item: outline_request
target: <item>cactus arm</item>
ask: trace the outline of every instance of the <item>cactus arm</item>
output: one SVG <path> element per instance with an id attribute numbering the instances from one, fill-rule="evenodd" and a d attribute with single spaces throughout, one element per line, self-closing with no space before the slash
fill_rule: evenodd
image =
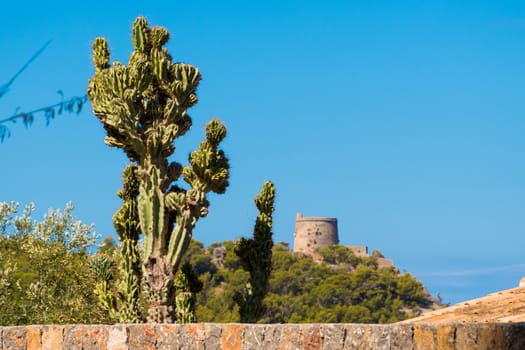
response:
<path id="1" fill-rule="evenodd" d="M 140 282 L 142 277 L 138 244 L 140 233 L 140 224 L 138 216 L 138 210 L 137 197 L 139 193 L 139 185 L 136 166 L 132 165 L 128 165 L 123 172 L 123 189 L 118 192 L 119 197 L 123 200 L 121 208 L 114 214 L 113 219 L 114 226 L 119 236 L 120 244 L 119 274 L 120 280 L 118 287 L 118 297 L 119 303 L 117 313 L 119 322 L 126 323 L 136 323 L 141 321 L 141 316 L 139 307 Z"/>
<path id="2" fill-rule="evenodd" d="M 160 189 L 160 171 L 151 165 L 148 171 L 142 174 L 142 185 L 139 190 L 139 201 L 138 199 L 140 223 L 144 234 L 144 248 L 145 256 L 161 256 L 165 245 L 162 241 L 163 236 L 165 212 L 164 199 L 164 195 Z"/>
<path id="3" fill-rule="evenodd" d="M 99 305 L 107 312 L 110 319 L 114 320 L 118 319 L 116 302 L 116 298 L 113 294 L 110 287 L 111 283 L 114 278 L 112 269 L 115 264 L 115 261 L 103 255 L 99 255 L 91 258 L 88 262 L 89 268 L 97 280 L 94 291 L 98 298 Z"/>
<path id="4" fill-rule="evenodd" d="M 175 286 L 177 291 L 175 299 L 176 305 L 176 312 L 177 322 L 181 324 L 196 322 L 195 310 L 196 298 L 196 293 L 200 292 L 203 287 L 203 283 L 199 280 L 190 263 L 184 263 L 182 266 L 175 280 Z"/>
<path id="5" fill-rule="evenodd" d="M 237 292 L 234 296 L 234 300 L 239 306 L 239 310 L 241 322 L 246 323 L 255 323 L 263 316 L 266 309 L 263 302 L 265 296 L 269 288 L 269 280 L 272 267 L 272 249 L 273 245 L 272 234 L 272 215 L 274 210 L 275 190 L 273 183 L 270 180 L 264 183 L 260 192 L 255 198 L 255 203 L 259 211 L 255 225 L 252 239 L 247 239 L 241 238 L 236 244 L 234 251 L 237 256 L 239 256 L 241 265 L 251 275 L 243 293 Z"/>

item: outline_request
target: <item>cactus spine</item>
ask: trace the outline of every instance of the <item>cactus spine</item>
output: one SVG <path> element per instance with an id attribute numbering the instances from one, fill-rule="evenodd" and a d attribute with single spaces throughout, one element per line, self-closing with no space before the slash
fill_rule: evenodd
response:
<path id="1" fill-rule="evenodd" d="M 138 210 L 141 230 L 144 236 L 144 266 L 147 286 L 151 294 L 148 315 L 149 322 L 175 322 L 174 301 L 175 295 L 174 276 L 181 264 L 182 257 L 190 242 L 193 228 L 198 219 L 207 215 L 209 203 L 205 195 L 210 191 L 223 194 L 228 186 L 229 168 L 228 159 L 218 147 L 226 135 L 226 129 L 219 120 L 213 119 L 206 125 L 206 137 L 197 150 L 190 154 L 188 167 L 167 159 L 175 150 L 173 141 L 188 131 L 192 122 L 186 111 L 197 103 L 196 90 L 201 77 L 197 67 L 181 63 L 172 63 L 172 58 L 164 46 L 170 37 L 168 31 L 160 27 L 149 27 L 145 18 L 138 17 L 133 24 L 132 39 L 134 48 L 127 66 L 115 61 L 111 66 L 107 41 L 100 37 L 95 40 L 93 46 L 93 59 L 96 75 L 89 80 L 88 93 L 94 113 L 103 125 L 107 133 L 105 141 L 109 146 L 121 148 L 132 162 L 136 164 L 139 183 Z M 181 177 L 190 186 L 187 190 L 173 184 Z"/>
<path id="2" fill-rule="evenodd" d="M 234 250 L 235 254 L 239 257 L 241 265 L 245 270 L 249 272 L 250 276 L 243 293 L 236 293 L 233 298 L 239 306 L 240 319 L 242 323 L 255 323 L 263 316 L 266 309 L 264 305 L 263 300 L 269 289 L 269 280 L 272 267 L 272 249 L 273 245 L 272 234 L 272 214 L 274 210 L 275 189 L 271 180 L 264 183 L 260 192 L 255 198 L 255 203 L 259 211 L 255 225 L 252 239 L 246 239 L 242 238 L 237 241 Z"/>

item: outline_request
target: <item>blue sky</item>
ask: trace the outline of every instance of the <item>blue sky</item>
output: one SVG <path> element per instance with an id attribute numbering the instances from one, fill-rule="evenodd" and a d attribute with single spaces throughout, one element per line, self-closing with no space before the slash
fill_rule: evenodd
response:
<path id="1" fill-rule="evenodd" d="M 197 65 L 204 76 L 199 89 L 199 104 L 189 112 L 195 124 L 189 134 L 176 142 L 175 158 L 183 162 L 203 137 L 203 124 L 216 115 L 228 126 L 229 135 L 223 146 L 231 160 L 231 186 L 224 196 L 212 196 L 209 216 L 198 224 L 194 236 L 205 244 L 250 235 L 256 212 L 252 201 L 264 180 L 273 179 L 277 189 L 274 240 L 293 242 L 295 214 L 338 217 L 341 243 L 378 248 L 400 268 L 417 276 L 434 295 L 439 291 L 445 302 L 456 302 L 515 286 L 525 273 L 525 161 L 525 109 L 523 84 L 525 75 L 525 2 L 515 1 L 216 1 L 100 2 L 10 2 L 2 5 L 0 85 L 6 82 L 47 40 L 53 40 L 41 56 L 17 79 L 0 102 L 0 119 L 11 116 L 18 106 L 23 112 L 60 101 L 59 90 L 67 97 L 84 94 L 88 79 L 92 74 L 91 43 L 98 34 L 108 38 L 113 60 L 127 61 L 131 48 L 131 24 L 137 15 L 145 15 L 151 24 L 165 26 L 172 34 L 168 47 L 175 60 Z M 94 225 L 102 236 L 113 234 L 111 216 L 121 203 L 114 193 L 121 187 L 120 173 L 128 161 L 121 151 L 104 146 L 102 127 L 87 105 L 79 115 L 61 115 L 46 128 L 43 116 L 37 116 L 33 126 L 9 125 L 13 136 L 1 144 L 0 195 L 1 201 L 35 202 L 40 216 L 50 207 L 62 208 L 72 200 L 77 218 Z"/>

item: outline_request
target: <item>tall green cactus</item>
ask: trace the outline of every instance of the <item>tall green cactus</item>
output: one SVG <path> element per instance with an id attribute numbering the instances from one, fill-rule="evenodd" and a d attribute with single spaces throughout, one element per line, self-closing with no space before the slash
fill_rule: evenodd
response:
<path id="1" fill-rule="evenodd" d="M 123 201 L 122 205 L 113 216 L 113 224 L 119 236 L 120 244 L 119 248 L 120 258 L 118 258 L 118 285 L 116 295 L 110 286 L 115 276 L 112 271 L 115 261 L 103 255 L 97 256 L 90 260 L 90 267 L 98 280 L 95 292 L 98 296 L 100 305 L 108 312 L 110 319 L 122 323 L 137 323 L 142 321 L 139 306 L 142 272 L 138 244 L 140 233 L 140 226 L 137 205 L 137 198 L 139 191 L 139 185 L 136 173 L 136 166 L 128 165 L 123 172 L 123 189 L 118 191 L 118 195 Z"/>
<path id="2" fill-rule="evenodd" d="M 114 260 L 104 255 L 96 255 L 88 261 L 88 266 L 95 277 L 97 282 L 95 286 L 95 291 L 94 291 L 98 298 L 99 304 L 108 314 L 110 320 L 117 321 L 119 317 L 118 318 L 117 300 L 111 288 L 111 285 L 114 278 L 113 269 L 115 262 Z"/>
<path id="3" fill-rule="evenodd" d="M 202 290 L 203 284 L 199 279 L 192 266 L 188 261 L 181 266 L 180 272 L 177 275 L 175 282 L 177 292 L 175 297 L 176 305 L 177 322 L 183 324 L 196 322 L 195 308 L 196 300 L 196 294 Z"/>
<path id="4" fill-rule="evenodd" d="M 102 36 L 95 40 L 93 46 L 93 59 L 96 75 L 89 80 L 88 93 L 94 113 L 102 123 L 107 133 L 105 140 L 107 145 L 121 148 L 136 165 L 139 182 L 138 210 L 141 230 L 144 236 L 145 260 L 144 264 L 146 279 L 151 295 L 147 321 L 156 322 L 175 322 L 175 314 L 173 309 L 175 293 L 174 276 L 180 266 L 182 257 L 190 242 L 193 228 L 198 219 L 207 215 L 209 203 L 205 195 L 210 191 L 223 194 L 228 186 L 229 164 L 223 151 L 217 148 L 226 135 L 226 129 L 219 120 L 213 119 L 206 125 L 206 137 L 197 150 L 190 154 L 188 167 L 167 159 L 175 151 L 174 140 L 187 132 L 193 123 L 186 110 L 197 103 L 196 90 L 201 77 L 197 67 L 181 63 L 172 63 L 172 58 L 164 46 L 170 37 L 168 31 L 160 27 L 149 27 L 145 18 L 138 17 L 133 24 L 132 39 L 134 48 L 127 66 L 115 61 L 111 66 L 107 41 Z M 181 177 L 191 186 L 187 190 L 172 184 Z"/>
<path id="5" fill-rule="evenodd" d="M 234 248 L 235 254 L 239 257 L 241 265 L 245 270 L 249 272 L 250 276 L 243 293 L 238 292 L 234 296 L 234 300 L 239 306 L 240 319 L 242 323 L 255 323 L 263 316 L 266 309 L 264 305 L 263 300 L 269 289 L 269 282 L 272 265 L 272 249 L 273 245 L 272 232 L 272 214 L 274 210 L 275 189 L 271 180 L 264 183 L 260 192 L 255 198 L 255 203 L 259 211 L 255 225 L 252 239 L 246 239 L 242 238 L 238 240 Z"/>
<path id="6" fill-rule="evenodd" d="M 119 264 L 120 282 L 118 288 L 119 304 L 118 317 L 118 321 L 122 323 L 137 323 L 141 321 L 141 316 L 139 308 L 139 299 L 141 286 L 142 272 L 138 243 L 140 236 L 140 225 L 138 212 L 137 197 L 139 193 L 139 184 L 136 172 L 137 168 L 133 165 L 128 165 L 123 172 L 123 189 L 118 192 L 118 196 L 123 200 L 122 207 L 113 215 L 113 224 L 119 236 L 120 244 L 120 255 Z"/>

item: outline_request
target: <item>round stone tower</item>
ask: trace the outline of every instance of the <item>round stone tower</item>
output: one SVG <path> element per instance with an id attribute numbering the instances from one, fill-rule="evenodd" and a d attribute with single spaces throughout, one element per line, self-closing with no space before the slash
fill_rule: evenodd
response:
<path id="1" fill-rule="evenodd" d="M 316 260 L 320 260 L 320 255 L 316 253 L 316 249 L 338 244 L 339 243 L 337 223 L 337 218 L 319 217 L 304 217 L 299 212 L 296 217 L 296 225 L 294 237 L 294 252 L 300 252 L 312 256 Z"/>

